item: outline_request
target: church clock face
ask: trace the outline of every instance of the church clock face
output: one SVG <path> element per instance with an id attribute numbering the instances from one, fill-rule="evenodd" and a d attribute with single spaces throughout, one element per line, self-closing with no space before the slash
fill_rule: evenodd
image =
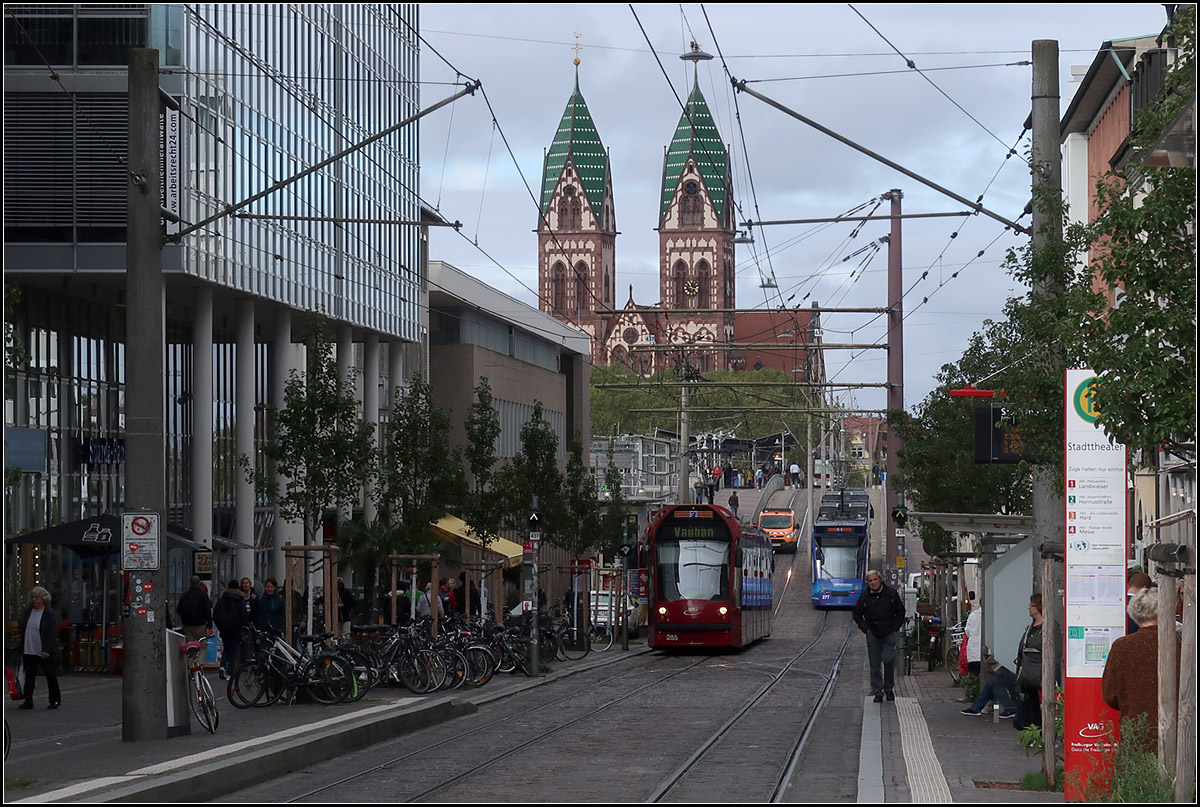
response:
<path id="1" fill-rule="evenodd" d="M 640 333 L 635 327 L 627 327 L 623 333 L 623 338 L 625 342 L 631 345 L 638 341 Z"/>
<path id="2" fill-rule="evenodd" d="M 690 296 L 694 296 L 698 294 L 700 290 L 700 285 L 698 281 L 694 280 L 689 280 L 684 283 L 683 288 L 686 295 Z"/>

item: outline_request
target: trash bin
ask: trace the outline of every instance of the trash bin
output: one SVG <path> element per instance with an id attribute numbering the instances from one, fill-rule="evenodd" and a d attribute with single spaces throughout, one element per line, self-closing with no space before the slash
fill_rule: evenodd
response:
<path id="1" fill-rule="evenodd" d="M 186 661 L 180 650 L 185 641 L 184 635 L 172 630 L 166 630 L 166 662 L 165 667 L 166 681 L 168 737 L 182 736 L 191 734 Z"/>

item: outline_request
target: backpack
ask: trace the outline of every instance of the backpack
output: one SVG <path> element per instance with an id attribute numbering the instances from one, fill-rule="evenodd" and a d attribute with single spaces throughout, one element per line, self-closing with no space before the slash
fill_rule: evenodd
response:
<path id="1" fill-rule="evenodd" d="M 213 609 L 213 621 L 218 630 L 225 633 L 240 629 L 242 622 L 242 606 L 231 597 L 222 595 Z"/>

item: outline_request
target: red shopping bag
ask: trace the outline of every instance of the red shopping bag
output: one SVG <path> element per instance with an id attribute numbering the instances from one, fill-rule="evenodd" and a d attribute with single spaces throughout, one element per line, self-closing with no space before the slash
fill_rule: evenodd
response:
<path id="1" fill-rule="evenodd" d="M 968 640 L 966 636 L 964 636 L 961 644 L 957 663 L 959 675 L 966 675 L 968 672 L 967 648 Z"/>
<path id="2" fill-rule="evenodd" d="M 13 700 L 22 700 L 23 696 L 21 691 L 21 687 L 18 682 L 16 672 L 13 668 L 6 668 L 6 676 L 10 698 Z"/>

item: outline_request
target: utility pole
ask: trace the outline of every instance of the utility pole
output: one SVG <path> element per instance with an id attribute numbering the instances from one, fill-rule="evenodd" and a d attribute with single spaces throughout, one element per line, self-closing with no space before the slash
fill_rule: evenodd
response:
<path id="1" fill-rule="evenodd" d="M 1032 220 L 1032 241 L 1035 254 L 1054 247 L 1062 239 L 1061 198 L 1061 165 L 1059 109 L 1059 48 L 1056 40 L 1037 40 L 1032 43 L 1032 124 L 1031 141 L 1034 196 Z M 1034 557 L 1033 566 L 1034 590 L 1043 594 L 1043 620 L 1048 629 L 1043 631 L 1043 659 L 1052 659 L 1052 663 L 1042 665 L 1042 692 L 1054 692 L 1058 660 L 1055 653 L 1054 625 L 1062 625 L 1056 615 L 1060 601 L 1053 574 L 1044 580 L 1042 559 L 1047 549 L 1063 551 L 1063 497 L 1055 492 L 1055 468 L 1040 463 L 1033 468 Z M 1056 774 L 1054 745 L 1048 741 L 1043 759 L 1043 769 L 1048 785 L 1053 786 Z M 1060 376 L 1064 370 L 1060 345 L 1050 345 L 1051 366 L 1045 369 Z M 1054 698 L 1043 698 L 1042 726 L 1054 726 Z M 1048 284 L 1037 282 L 1032 290 L 1037 294 L 1053 294 L 1056 290 Z M 1046 570 L 1053 571 L 1053 563 L 1045 563 Z"/>
<path id="2" fill-rule="evenodd" d="M 125 484 L 126 512 L 151 517 L 164 527 L 166 510 L 164 418 L 164 288 L 161 259 L 162 239 L 158 50 L 132 47 L 129 51 L 128 94 L 128 169 L 131 180 L 128 196 L 126 306 L 126 475 Z M 167 685 L 163 663 L 166 655 L 166 602 L 167 574 L 158 562 L 130 571 L 130 607 L 125 623 L 124 675 L 122 681 L 122 741 L 162 740 L 167 738 Z M 123 539 L 123 563 L 131 542 Z"/>
<path id="3" fill-rule="evenodd" d="M 689 496 L 690 488 L 690 473 L 688 457 L 688 447 L 690 438 L 688 426 L 688 414 L 689 386 L 685 383 L 681 387 L 680 420 L 680 451 L 679 474 L 677 493 L 677 504 L 686 504 L 690 502 Z"/>
<path id="4" fill-rule="evenodd" d="M 904 407 L 903 385 L 904 381 L 903 318 L 902 234 L 901 203 L 903 196 L 898 188 L 890 191 L 891 211 L 891 228 L 889 238 L 888 267 L 888 310 L 887 411 L 900 412 Z M 889 484 L 885 486 L 887 519 L 891 520 L 891 515 L 900 502 L 898 486 L 895 481 L 898 468 L 898 458 L 903 446 L 898 430 L 890 424 L 888 428 L 886 470 Z M 901 526 L 892 522 L 885 535 L 886 567 L 893 583 L 897 583 L 898 532 Z"/>

